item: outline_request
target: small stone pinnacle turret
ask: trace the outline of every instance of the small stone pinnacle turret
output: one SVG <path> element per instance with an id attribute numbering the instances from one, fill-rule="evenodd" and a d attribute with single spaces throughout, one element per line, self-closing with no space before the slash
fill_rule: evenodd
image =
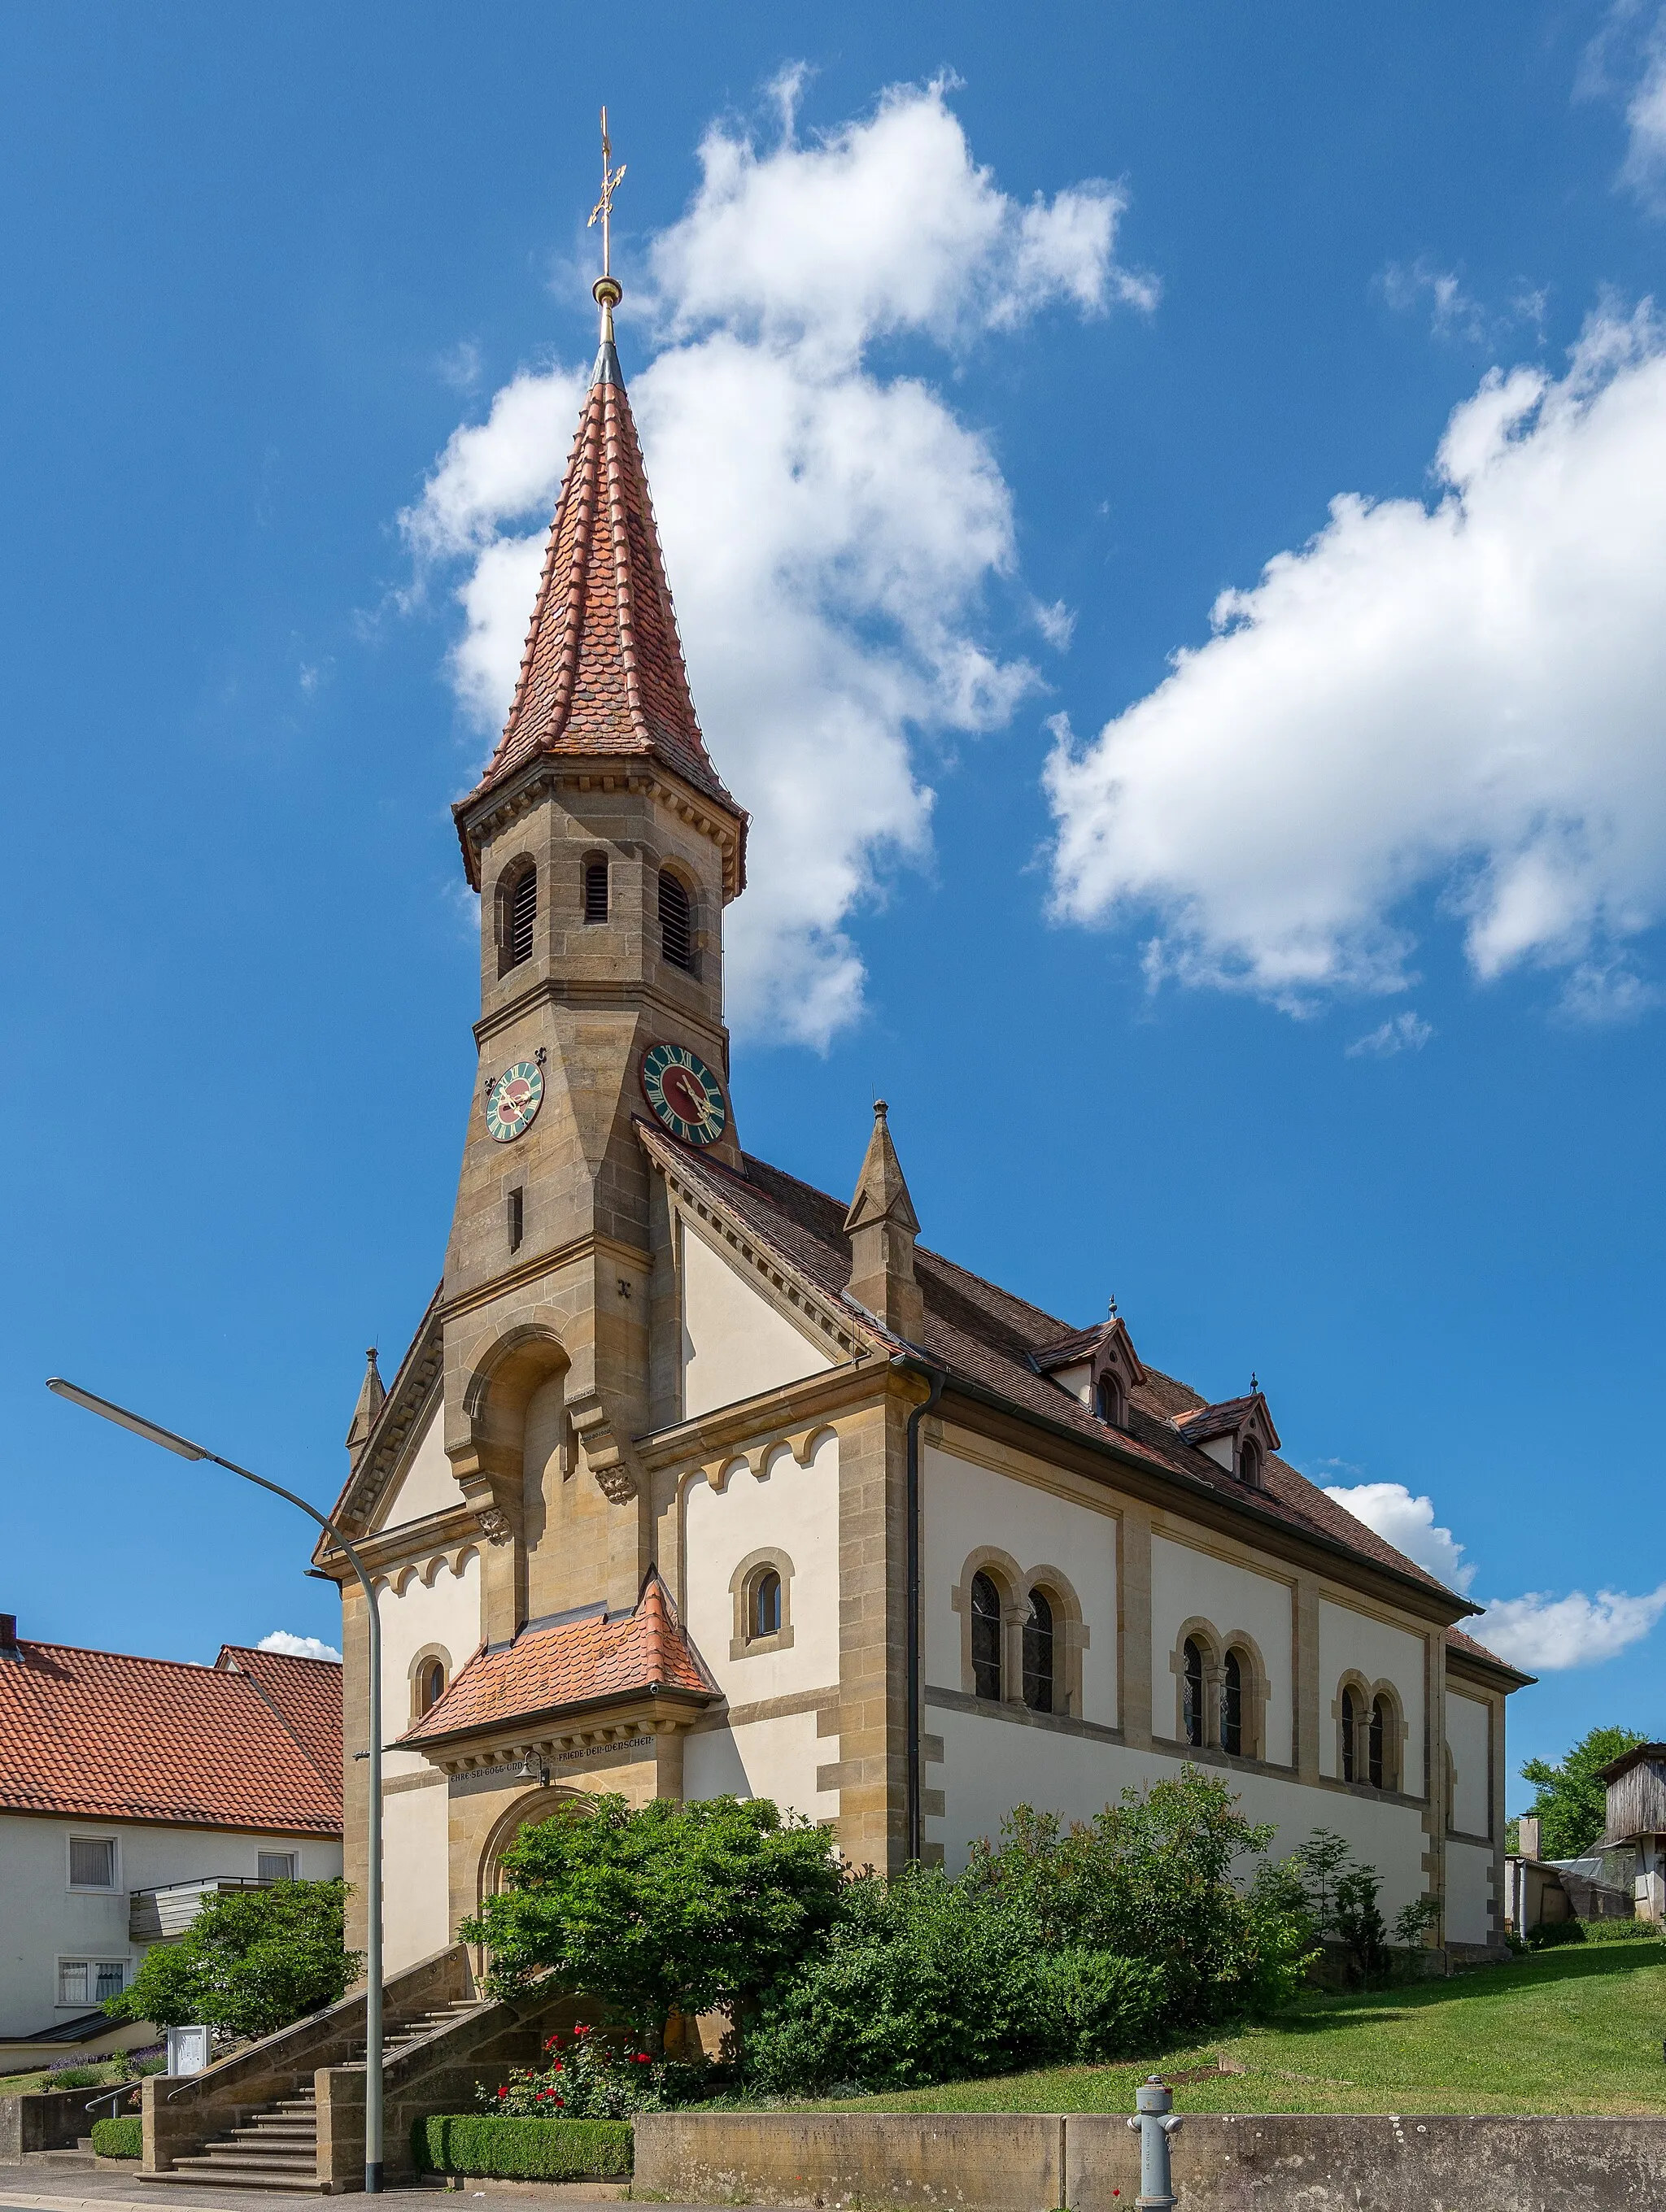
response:
<path id="1" fill-rule="evenodd" d="M 886 1102 L 875 1101 L 873 1129 L 853 1200 L 843 1225 L 852 1248 L 852 1269 L 847 1293 L 896 1334 L 917 1344 L 923 1327 L 923 1298 L 915 1273 L 914 1248 L 919 1224 L 888 1127 Z"/>
<path id="2" fill-rule="evenodd" d="M 356 1462 L 369 1436 L 386 1395 L 377 1364 L 377 1348 L 372 1346 L 366 1352 L 367 1366 L 345 1443 L 351 1462 Z"/>

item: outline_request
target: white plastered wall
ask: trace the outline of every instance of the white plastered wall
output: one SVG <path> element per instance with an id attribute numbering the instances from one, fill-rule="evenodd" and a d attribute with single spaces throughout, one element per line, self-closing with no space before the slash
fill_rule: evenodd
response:
<path id="1" fill-rule="evenodd" d="M 1171 1663 L 1185 1622 L 1197 1618 L 1207 1621 L 1225 1642 L 1238 1635 L 1252 1638 L 1266 1670 L 1265 1759 L 1274 1765 L 1293 1765 L 1293 1713 L 1292 1593 L 1288 1583 L 1186 1544 L 1154 1535 L 1152 1542 L 1152 1733 L 1165 1739 L 1181 1740 L 1177 1680 Z"/>
<path id="2" fill-rule="evenodd" d="M 462 1498 L 443 1447 L 443 1404 L 438 1398 L 425 1419 L 404 1471 L 392 1488 L 377 1527 L 381 1529 L 401 1526 L 456 1506 Z"/>
<path id="3" fill-rule="evenodd" d="M 839 1680 L 838 1499 L 838 1439 L 833 1429 L 821 1431 L 805 1466 L 784 1443 L 770 1450 L 759 1474 L 745 1462 L 733 1464 L 721 1490 L 714 1490 L 702 1474 L 690 1483 L 684 1500 L 684 1625 L 733 1708 L 822 1687 L 835 1692 Z M 762 1550 L 781 1553 L 793 1571 L 785 1580 L 787 1614 L 793 1640 L 789 1648 L 731 1656 L 736 1626 L 733 1579 L 742 1561 Z"/>
<path id="4" fill-rule="evenodd" d="M 690 1735 L 684 1746 L 684 1789 L 688 1799 L 702 1799 L 721 1795 L 773 1799 L 784 1811 L 789 1808 L 812 1819 L 836 1819 L 839 1809 L 839 1791 L 819 1792 L 814 1788 L 817 1766 L 836 1758 L 838 1741 L 818 1737 L 816 1711 L 809 1711 Z"/>
<path id="5" fill-rule="evenodd" d="M 969 1844 L 981 1837 L 997 1838 L 1002 1816 L 1019 1802 L 1053 1811 L 1067 1820 L 1087 1820 L 1129 1786 L 1143 1788 L 1180 1773 L 1180 1759 L 1095 1742 L 1000 1718 L 927 1706 L 927 1728 L 943 1738 L 945 1759 L 926 1767 L 926 1787 L 945 1790 L 945 1814 L 927 1819 L 927 1840 L 944 1844 L 946 1868 L 956 1873 L 966 1864 Z M 1426 1891 L 1420 1814 L 1414 1808 L 1345 1792 L 1322 1791 L 1274 1776 L 1238 1771 L 1229 1780 L 1244 1819 L 1274 1824 L 1274 1858 L 1285 1857 L 1321 1826 L 1345 1836 L 1358 1858 L 1376 1867 L 1383 1880 L 1382 1904 L 1388 1917 Z"/>
<path id="6" fill-rule="evenodd" d="M 1454 1784 L 1450 1816 L 1450 1826 L 1465 1834 L 1478 1837 L 1489 1836 L 1489 1709 L 1485 1704 L 1449 1688 L 1445 1704 L 1446 1738 L 1453 1765 Z"/>
<path id="7" fill-rule="evenodd" d="M 384 1795 L 385 1953 L 388 1971 L 432 1954 L 449 1941 L 447 1794 L 444 1780 L 417 1751 L 388 1750 L 384 1756 L 384 1781 L 407 1784 Z M 385 1744 L 392 1745 L 412 1722 L 411 1665 L 418 1653 L 435 1648 L 445 1657 L 448 1680 L 454 1678 L 481 1641 L 480 1559 L 470 1547 L 453 1565 L 453 1554 L 425 1561 L 376 1583 L 383 1642 L 382 1686 Z M 420 1778 L 422 1786 L 409 1787 L 410 1778 Z"/>
<path id="8" fill-rule="evenodd" d="M 1008 1554 L 1026 1577 L 1048 1567 L 1067 1580 L 1077 1598 L 1088 1638 L 1082 1656 L 1082 1705 L 1073 1717 L 1108 1727 L 1118 1725 L 1116 1635 L 1116 1624 L 1117 1522 L 1116 1516 L 929 1444 L 923 1450 L 921 1472 L 924 1663 L 927 1683 L 956 1691 L 962 1690 L 962 1621 L 952 1601 L 969 1557 L 986 1546 Z"/>
<path id="9" fill-rule="evenodd" d="M 1490 1847 L 1448 1838 L 1445 1852 L 1445 1894 L 1444 1933 L 1448 1941 L 1481 1944 L 1492 1941 L 1492 1882 L 1494 1856 Z"/>
<path id="10" fill-rule="evenodd" d="M 1337 1727 L 1332 1711 L 1346 1673 L 1357 1673 L 1368 1683 L 1390 1682 L 1401 1700 L 1407 1731 L 1402 1751 L 1402 1787 L 1408 1795 L 1424 1794 L 1424 1674 L 1426 1648 L 1421 1637 L 1350 1607 L 1322 1599 L 1319 1607 L 1319 1760 L 1321 1774 L 1335 1779 L 1339 1774 Z"/>
<path id="11" fill-rule="evenodd" d="M 757 1395 L 824 1370 L 834 1363 L 687 1223 L 678 1219 L 683 1313 L 683 1413 L 687 1419 Z"/>

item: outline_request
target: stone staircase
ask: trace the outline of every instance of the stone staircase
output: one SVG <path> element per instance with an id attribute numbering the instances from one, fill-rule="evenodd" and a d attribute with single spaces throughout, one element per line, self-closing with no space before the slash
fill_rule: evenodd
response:
<path id="1" fill-rule="evenodd" d="M 278 2190 L 294 2193 L 325 2193 L 329 2185 L 319 2179 L 318 2150 L 319 2118 L 316 2087 L 310 2086 L 252 2112 L 242 2123 L 210 2139 L 198 2153 L 179 2157 L 169 2171 L 142 2174 L 145 2180 L 211 2185 L 221 2189 Z M 429 2036 L 493 2010 L 490 2002 L 469 1996 L 384 2024 L 384 2069 Z M 346 2068 L 363 2069 L 365 2046 L 361 2038 L 336 2062 Z"/>

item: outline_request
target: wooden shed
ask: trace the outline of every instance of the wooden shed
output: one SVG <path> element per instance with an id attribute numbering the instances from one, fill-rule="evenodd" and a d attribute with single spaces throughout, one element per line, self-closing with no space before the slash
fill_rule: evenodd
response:
<path id="1" fill-rule="evenodd" d="M 1630 1844 L 1635 1849 L 1634 1908 L 1637 1917 L 1666 1922 L 1666 1743 L 1646 1743 L 1634 1747 L 1602 1770 L 1608 1796 L 1604 1844 Z"/>

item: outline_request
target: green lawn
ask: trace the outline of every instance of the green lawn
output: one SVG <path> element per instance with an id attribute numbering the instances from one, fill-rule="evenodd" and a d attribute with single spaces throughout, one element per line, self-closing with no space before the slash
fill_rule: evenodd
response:
<path id="1" fill-rule="evenodd" d="M 1198 2047 L 1164 2051 L 1141 2065 L 1063 2068 L 857 2100 L 824 2109 L 1052 2112 L 1132 2111 L 1136 2084 L 1153 2069 L 1170 2077 L 1225 2059 L 1235 2070 L 1176 2083 L 1176 2110 L 1245 2113 L 1273 2112 L 1666 2113 L 1666 1964 L 1657 1944 L 1572 1947 L 1441 1981 L 1371 1996 L 1307 1998 L 1277 2023 L 1231 2034 Z"/>

